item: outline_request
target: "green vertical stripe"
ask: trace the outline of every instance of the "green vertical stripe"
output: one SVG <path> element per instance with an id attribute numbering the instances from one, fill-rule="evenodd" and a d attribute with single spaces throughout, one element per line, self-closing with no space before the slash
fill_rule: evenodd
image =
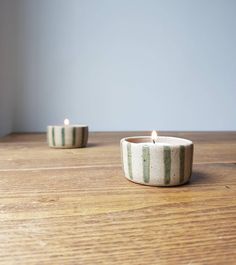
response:
<path id="1" fill-rule="evenodd" d="M 143 146 L 142 152 L 143 154 L 143 179 L 145 183 L 149 183 L 150 177 L 150 150 L 149 146 Z"/>
<path id="2" fill-rule="evenodd" d="M 61 132 L 62 140 L 62 146 L 65 146 L 65 128 L 62 128 Z"/>
<path id="3" fill-rule="evenodd" d="M 194 147 L 192 143 L 190 147 L 191 153 L 190 151 L 191 156 L 190 163 L 190 175 L 189 178 L 192 174 L 192 170 L 193 162 L 193 153 Z"/>
<path id="4" fill-rule="evenodd" d="M 54 147 L 56 145 L 55 140 L 55 130 L 53 126 L 52 129 L 52 143 Z"/>
<path id="5" fill-rule="evenodd" d="M 83 127 L 83 146 L 86 146 L 87 141 L 88 133 L 87 127 Z"/>
<path id="6" fill-rule="evenodd" d="M 87 127 L 81 127 L 81 146 L 84 147 L 86 146 L 87 138 L 88 137 L 87 132 Z"/>
<path id="7" fill-rule="evenodd" d="M 129 178 L 132 179 L 133 179 L 132 168 L 132 158 L 131 147 L 131 143 L 128 143 L 127 146 L 127 152 L 128 162 L 128 166 Z"/>
<path id="8" fill-rule="evenodd" d="M 72 138 L 72 145 L 75 146 L 76 142 L 76 129 L 77 128 L 73 127 L 73 130 L 72 135 L 73 133 Z"/>
<path id="9" fill-rule="evenodd" d="M 81 127 L 81 146 L 83 146 L 84 142 L 84 129 L 85 128 Z"/>
<path id="10" fill-rule="evenodd" d="M 185 161 L 185 147 L 182 145 L 181 144 L 179 151 L 179 172 L 180 180 L 179 178 L 180 183 L 184 182 L 184 177 Z"/>
<path id="11" fill-rule="evenodd" d="M 164 183 L 167 184 L 165 185 L 170 184 L 170 180 L 171 166 L 171 150 L 170 146 L 164 146 L 164 169 L 165 167 Z"/>

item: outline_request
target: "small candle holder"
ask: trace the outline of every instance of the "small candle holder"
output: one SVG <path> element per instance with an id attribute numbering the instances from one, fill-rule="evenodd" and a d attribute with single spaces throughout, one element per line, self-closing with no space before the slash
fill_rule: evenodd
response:
<path id="1" fill-rule="evenodd" d="M 47 135 L 48 143 L 49 147 L 56 148 L 77 148 L 86 147 L 88 139 L 88 126 L 86 125 L 71 125 L 70 126 L 68 118 L 64 120 L 64 125 L 60 125 L 50 126 L 47 127 Z"/>
<path id="2" fill-rule="evenodd" d="M 125 176 L 128 180 L 141 184 L 153 186 L 174 186 L 181 185 L 189 181 L 192 173 L 193 149 L 193 143 L 189 140 L 173 137 L 167 137 L 163 136 L 155 137 L 140 136 L 138 137 L 130 137 L 121 139 L 121 148 L 123 168 Z"/>

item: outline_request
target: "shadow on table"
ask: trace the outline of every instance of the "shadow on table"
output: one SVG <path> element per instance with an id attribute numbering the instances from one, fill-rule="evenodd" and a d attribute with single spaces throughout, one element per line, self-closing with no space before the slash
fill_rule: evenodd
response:
<path id="1" fill-rule="evenodd" d="M 211 178 L 211 175 L 208 173 L 197 170 L 193 170 L 191 178 L 189 182 L 190 185 L 199 184 L 209 183 Z"/>
<path id="2" fill-rule="evenodd" d="M 88 143 L 86 147 L 87 148 L 100 146 L 103 144 L 95 143 Z"/>

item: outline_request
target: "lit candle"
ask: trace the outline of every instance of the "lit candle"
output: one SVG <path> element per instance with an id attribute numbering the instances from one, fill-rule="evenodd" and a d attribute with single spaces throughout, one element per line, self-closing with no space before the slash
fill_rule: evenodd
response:
<path id="1" fill-rule="evenodd" d="M 152 135 L 151 135 L 153 143 L 156 143 L 157 139 L 158 135 L 157 137 L 157 132 L 156 131 L 152 131 Z"/>
<path id="2" fill-rule="evenodd" d="M 48 126 L 47 129 L 47 137 L 49 146 L 55 148 L 77 148 L 84 147 L 87 145 L 88 137 L 88 126 L 86 125 L 70 125 L 70 123 L 69 119 L 65 119 L 64 121 L 64 125 L 60 125 Z"/>
<path id="3" fill-rule="evenodd" d="M 192 141 L 185 139 L 173 137 L 157 136 L 157 132 L 153 131 L 151 137 L 146 136 L 130 137 L 121 139 L 121 146 L 123 169 L 126 178 L 134 182 L 147 185 L 158 186 L 174 186 L 183 184 L 189 181 L 192 171 L 193 147 Z"/>

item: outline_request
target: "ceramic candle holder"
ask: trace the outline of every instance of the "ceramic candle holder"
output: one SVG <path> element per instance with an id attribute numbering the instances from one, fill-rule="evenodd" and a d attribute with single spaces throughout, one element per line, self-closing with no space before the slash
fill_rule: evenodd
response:
<path id="1" fill-rule="evenodd" d="M 55 126 L 48 126 L 47 129 L 47 135 L 48 143 L 49 147 L 56 148 L 77 148 L 84 147 L 87 145 L 88 137 L 88 126 L 86 125 L 57 125 Z"/>
<path id="2" fill-rule="evenodd" d="M 193 150 L 193 143 L 188 140 L 180 138 L 159 136 L 154 144 L 151 137 L 141 136 L 139 137 L 129 137 L 121 140 L 121 146 L 122 160 L 124 173 L 126 178 L 134 182 L 141 184 L 155 186 L 174 186 L 183 184 L 189 181 L 192 172 Z"/>

